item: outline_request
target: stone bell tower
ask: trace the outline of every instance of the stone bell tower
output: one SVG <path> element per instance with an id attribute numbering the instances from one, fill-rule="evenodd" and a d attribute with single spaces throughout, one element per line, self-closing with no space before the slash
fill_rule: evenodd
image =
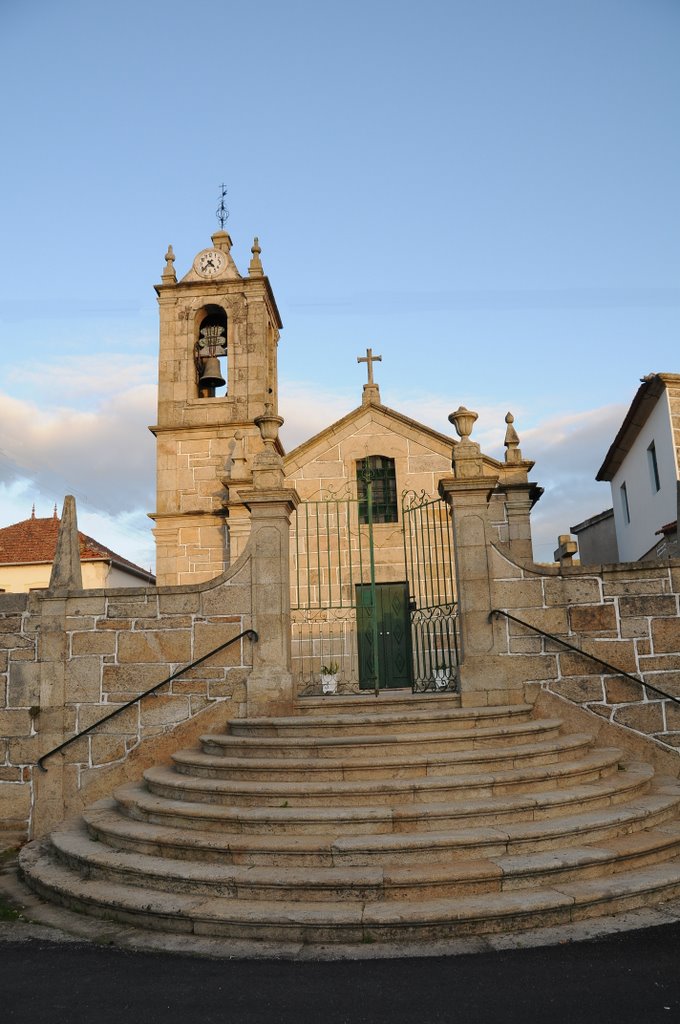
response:
<path id="1" fill-rule="evenodd" d="M 263 271 L 257 237 L 254 242 L 247 277 L 240 274 L 230 253 L 232 242 L 226 231 L 220 229 L 212 237 L 212 246 L 199 252 L 186 276 L 177 281 L 172 246 L 168 250 L 161 284 L 156 286 L 160 310 L 158 418 L 151 430 L 157 439 L 157 486 L 156 511 L 150 515 L 155 522 L 158 585 L 197 583 L 216 577 L 241 553 L 249 532 L 249 516 L 236 491 L 252 484 L 252 458 L 264 448 L 257 421 L 261 415 L 278 416 L 277 345 L 282 325 L 270 284 Z"/>

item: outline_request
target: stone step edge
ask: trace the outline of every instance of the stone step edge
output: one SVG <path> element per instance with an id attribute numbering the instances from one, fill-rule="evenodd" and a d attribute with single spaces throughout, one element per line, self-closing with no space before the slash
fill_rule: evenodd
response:
<path id="1" fill-rule="evenodd" d="M 529 795 L 485 797 L 474 800 L 437 802 L 425 801 L 391 805 L 261 807 L 237 806 L 174 799 L 151 792 L 141 782 L 125 784 L 114 791 L 114 798 L 124 810 L 132 807 L 148 814 L 230 823 L 259 824 L 266 826 L 318 823 L 331 828 L 341 823 L 407 823 L 412 820 L 445 817 L 464 819 L 492 815 L 500 816 L 527 811 L 545 811 L 577 804 L 581 806 L 603 799 L 609 803 L 625 798 L 650 782 L 653 777 L 653 768 L 624 770 L 605 782 L 587 783 L 567 789 L 555 789 Z"/>
<path id="2" fill-rule="evenodd" d="M 211 793 L 264 799 L 309 798 L 335 797 L 341 795 L 354 796 L 367 796 L 371 794 L 412 793 L 442 789 L 489 789 L 537 784 L 552 780 L 557 785 L 560 781 L 586 775 L 616 771 L 624 755 L 621 748 L 599 748 L 578 759 L 561 761 L 551 765 L 523 765 L 512 769 L 453 775 L 422 775 L 344 780 L 304 781 L 235 780 L 197 776 L 179 771 L 173 766 L 156 765 L 142 773 L 146 782 L 175 786 L 184 792 Z"/>
<path id="3" fill-rule="evenodd" d="M 193 748 L 176 751 L 172 756 L 173 763 L 252 772 L 258 771 L 273 772 L 300 771 L 306 775 L 316 771 L 353 771 L 401 768 L 411 766 L 417 767 L 467 763 L 474 764 L 487 761 L 519 760 L 556 755 L 587 746 L 592 742 L 592 734 L 576 733 L 532 743 L 512 745 L 504 747 L 451 751 L 435 751 L 420 755 L 412 751 L 403 757 L 384 756 L 362 760 L 355 758 L 350 763 L 340 758 L 280 758 L 230 757 L 221 753 L 209 754 L 198 748 Z"/>
<path id="4" fill-rule="evenodd" d="M 377 716 L 369 711 L 359 714 L 344 714 L 312 716 L 287 716 L 236 718 L 229 721 L 229 730 L 245 729 L 249 728 L 255 730 L 275 728 L 283 729 L 304 727 L 309 728 L 331 728 L 377 724 L 382 728 L 388 725 L 416 722 L 437 721 L 449 722 L 462 721 L 484 721 L 488 719 L 510 720 L 530 716 L 533 711 L 533 705 L 523 704 L 504 707 L 416 709 L 409 713 L 403 712 L 384 712 Z"/>
<path id="5" fill-rule="evenodd" d="M 661 899 L 680 893 L 680 859 L 617 875 L 607 880 L 582 881 L 553 888 L 411 903 L 403 901 L 358 904 L 293 904 L 282 901 L 245 901 L 213 896 L 204 899 L 179 894 L 167 895 L 79 878 L 48 860 L 44 852 L 39 859 L 24 858 L 21 869 L 24 880 L 39 894 L 85 912 L 110 916 L 142 927 L 199 934 L 227 934 L 265 939 L 296 936 L 306 942 L 361 941 L 367 934 L 381 940 L 417 933 L 469 934 L 505 930 L 510 920 L 514 927 L 531 927 L 547 918 L 554 924 L 580 919 L 604 908 L 630 909 L 648 902 L 651 896 Z"/>
<path id="6" fill-rule="evenodd" d="M 235 891 L 228 894 L 236 898 L 264 898 L 269 892 L 279 899 L 282 892 L 306 892 L 299 899 L 315 898 L 331 889 L 347 889 L 347 894 L 337 898 L 386 899 L 399 892 L 412 899 L 419 890 L 485 884 L 497 891 L 514 890 L 530 879 L 542 882 L 570 874 L 580 874 L 596 868 L 603 872 L 620 873 L 654 857 L 656 863 L 680 856 L 680 822 L 664 830 L 647 830 L 637 834 L 634 843 L 628 835 L 611 838 L 604 844 L 569 848 L 565 851 L 454 861 L 446 865 L 422 863 L 408 867 L 388 866 L 277 868 L 209 864 L 117 850 L 93 842 L 81 821 L 70 828 L 52 833 L 50 846 L 60 862 L 73 870 L 91 872 L 93 867 L 101 874 L 112 872 L 117 883 L 141 887 L 145 879 L 154 888 L 172 887 L 176 884 L 203 887 L 209 892 L 218 887 L 231 886 Z M 238 888 L 256 891 L 259 895 L 241 896 Z"/>
<path id="7" fill-rule="evenodd" d="M 365 734 L 344 737 L 304 736 L 279 737 L 275 736 L 247 736 L 218 733 L 203 734 L 199 738 L 200 744 L 221 746 L 225 748 L 243 746 L 245 750 L 259 746 L 280 749 L 298 748 L 302 746 L 321 748 L 335 746 L 342 748 L 366 746 L 422 744 L 430 742 L 443 743 L 471 740 L 479 742 L 545 732 L 553 732 L 561 729 L 561 719 L 531 719 L 526 722 L 520 722 L 505 726 L 492 726 L 478 729 L 458 730 L 451 732 L 441 731 L 430 733 Z"/>
<path id="8" fill-rule="evenodd" d="M 321 694 L 294 697 L 294 708 L 297 714 L 304 715 L 311 709 L 322 708 L 326 710 L 333 708 L 337 714 L 345 713 L 346 708 L 351 714 L 351 709 L 362 707 L 379 715 L 383 709 L 396 708 L 411 708 L 416 709 L 430 704 L 442 706 L 450 705 L 460 707 L 460 693 L 452 691 L 440 691 L 414 692 L 409 688 L 399 689 L 381 690 L 377 699 L 373 690 L 351 693 Z M 513 704 L 497 705 L 512 708 Z"/>
<path id="9" fill-rule="evenodd" d="M 680 803 L 677 795 L 653 794 L 638 799 L 635 803 L 533 822 L 508 823 L 504 828 L 484 826 L 439 831 L 388 833 L 372 837 L 368 835 L 335 837 L 307 834 L 302 836 L 254 834 L 223 834 L 196 829 L 183 830 L 166 825 L 159 825 L 120 816 L 114 801 L 108 798 L 86 808 L 83 817 L 90 834 L 114 847 L 124 844 L 150 845 L 196 853 L 198 860 L 202 853 L 242 856 L 283 857 L 306 859 L 310 857 L 325 859 L 327 865 L 349 857 L 404 856 L 416 858 L 431 857 L 443 851 L 461 855 L 470 850 L 481 850 L 481 856 L 514 854 L 532 847 L 551 849 L 555 841 L 570 845 L 599 843 L 603 836 L 634 832 L 662 825 L 676 814 Z"/>

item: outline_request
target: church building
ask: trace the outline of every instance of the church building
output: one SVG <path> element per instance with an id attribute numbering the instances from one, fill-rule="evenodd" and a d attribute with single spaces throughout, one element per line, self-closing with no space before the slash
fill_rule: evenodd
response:
<path id="1" fill-rule="evenodd" d="M 157 439 L 157 504 L 154 512 L 158 585 L 198 583 L 215 578 L 234 564 L 245 549 L 251 525 L 246 493 L 252 484 L 253 460 L 269 442 L 282 462 L 285 480 L 300 502 L 291 520 L 291 562 L 292 656 L 299 689 L 316 687 L 320 675 L 335 676 L 341 686 L 454 686 L 456 665 L 455 572 L 447 508 L 438 493 L 438 481 L 451 470 L 452 449 L 460 442 L 382 404 L 375 368 L 383 357 L 369 349 L 357 358 L 367 372 L 359 406 L 286 454 L 279 439 L 277 351 L 282 323 L 268 278 L 264 275 L 258 238 L 254 240 L 247 274 L 241 275 L 231 255 L 231 239 L 223 227 L 212 236 L 212 246 L 198 253 L 187 273 L 178 280 L 170 246 L 158 293 L 160 316 L 158 419 L 152 430 Z M 523 461 L 511 414 L 507 414 L 506 462 L 482 456 L 483 472 L 508 483 L 506 494 L 497 498 L 499 537 L 512 538 L 516 552 L 531 557 L 529 511 L 541 491 L 526 491 L 526 476 L 533 463 Z M 450 417 L 463 441 L 468 440 L 476 415 L 463 408 Z"/>

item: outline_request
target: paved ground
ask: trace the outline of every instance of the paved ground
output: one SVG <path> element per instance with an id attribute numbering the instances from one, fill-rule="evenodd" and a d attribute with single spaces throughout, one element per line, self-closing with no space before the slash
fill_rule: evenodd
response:
<path id="1" fill-rule="evenodd" d="M 568 927 L 444 942 L 403 950 L 370 945 L 358 948 L 264 947 L 258 944 L 148 934 L 57 908 L 40 900 L 18 882 L 11 861 L 0 867 L 0 1024 L 212 1024 L 439 1024 L 543 1024 L 654 1024 L 658 1021 L 680 1023 L 680 901 Z"/>
<path id="2" fill-rule="evenodd" d="M 437 958 L 317 962 L 208 959 L 169 954 L 124 951 L 80 942 L 55 942 L 31 937 L 22 942 L 8 939 L 0 947 L 1 1021 L 37 1024 L 157 1024 L 232 1024 L 398 1024 L 402 1023 L 529 1024 L 546 1021 L 556 1024 L 649 1024 L 680 1021 L 680 925 L 674 924 L 638 932 L 626 932 L 593 942 Z"/>

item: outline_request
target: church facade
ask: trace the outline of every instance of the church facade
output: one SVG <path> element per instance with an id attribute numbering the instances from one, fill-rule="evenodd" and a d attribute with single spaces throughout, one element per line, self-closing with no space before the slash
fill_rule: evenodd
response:
<path id="1" fill-rule="evenodd" d="M 357 359 L 368 371 L 359 406 L 286 454 L 279 440 L 277 350 L 282 324 L 255 238 L 247 274 L 241 275 L 231 256 L 231 240 L 224 230 L 212 235 L 212 247 L 198 252 L 188 272 L 178 281 L 171 247 L 158 291 L 160 313 L 158 424 L 151 428 L 157 438 L 157 506 L 154 512 L 158 585 L 201 583 L 225 572 L 244 553 L 251 523 L 247 495 L 252 483 L 253 461 L 270 440 L 281 458 L 285 482 L 301 502 L 291 521 L 292 661 L 299 689 L 315 689 L 322 674 L 335 675 L 343 686 L 410 686 L 416 677 L 424 685 L 454 686 L 456 665 L 455 572 L 448 510 L 438 494 L 439 481 L 451 470 L 452 450 L 460 442 L 383 405 L 374 367 L 383 358 L 369 350 Z M 522 483 L 515 502 L 497 500 L 499 537 L 515 541 L 530 556 L 529 510 L 532 504 Z M 508 416 L 508 463 L 482 456 L 483 471 L 491 477 L 524 481 L 531 464 L 523 462 L 512 423 Z M 508 522 L 508 507 L 517 512 L 513 525 Z"/>

